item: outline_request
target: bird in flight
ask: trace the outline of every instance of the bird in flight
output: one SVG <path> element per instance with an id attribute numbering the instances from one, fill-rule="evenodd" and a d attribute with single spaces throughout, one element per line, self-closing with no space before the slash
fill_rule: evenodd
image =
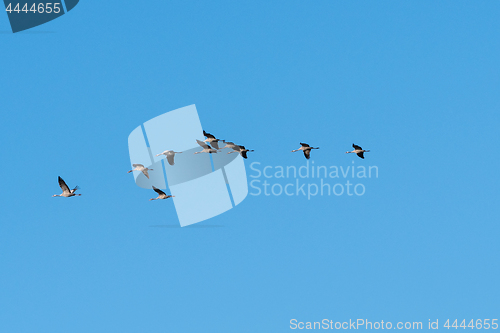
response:
<path id="1" fill-rule="evenodd" d="M 204 142 L 208 142 L 214 148 L 218 150 L 220 149 L 218 145 L 218 142 L 223 140 L 218 139 L 213 135 L 204 131 L 203 132 L 204 136 L 205 136 L 208 138 L 204 140 Z"/>
<path id="2" fill-rule="evenodd" d="M 142 164 L 133 164 L 134 169 L 131 170 L 127 172 L 130 173 L 134 171 L 140 171 L 149 179 L 148 169 L 150 171 L 153 171 L 153 169 L 149 169 L 144 167 Z"/>
<path id="3" fill-rule="evenodd" d="M 203 148 L 203 150 L 199 152 L 195 152 L 194 154 L 205 153 L 217 153 L 217 150 L 212 148 L 205 143 L 205 142 L 198 140 L 196 140 L 199 145 Z"/>
<path id="4" fill-rule="evenodd" d="M 364 150 L 359 146 L 354 144 L 352 145 L 354 149 L 353 151 L 348 151 L 345 153 L 356 153 L 360 158 L 364 159 L 364 155 L 362 154 L 365 152 L 370 152 L 370 150 Z"/>
<path id="5" fill-rule="evenodd" d="M 63 192 L 62 194 L 58 195 L 53 195 L 53 197 L 64 197 L 81 196 L 81 194 L 75 194 L 75 191 L 79 189 L 79 188 L 77 185 L 74 189 L 70 190 L 68 186 L 63 179 L 59 176 L 58 179 L 59 186 L 60 186 Z"/>
<path id="6" fill-rule="evenodd" d="M 152 201 L 150 200 L 167 199 L 172 197 L 176 197 L 172 195 L 166 195 L 163 191 L 159 189 L 154 186 L 152 186 L 153 190 L 157 193 L 158 193 L 158 197 L 156 198 L 152 198 L 148 200 Z"/>
<path id="7" fill-rule="evenodd" d="M 247 159 L 247 152 L 252 152 L 255 150 L 249 150 L 244 147 L 245 146 L 239 145 L 235 145 L 231 147 L 234 150 L 230 152 L 228 152 L 228 154 L 232 153 L 237 152 L 244 158 Z"/>
<path id="8" fill-rule="evenodd" d="M 295 150 L 292 150 L 292 152 L 296 152 L 297 151 L 302 150 L 306 159 L 310 159 L 310 154 L 312 149 L 319 149 L 319 147 L 310 147 L 308 144 L 304 143 L 300 143 L 301 145 L 301 147 Z"/>
<path id="9" fill-rule="evenodd" d="M 156 155 L 156 156 L 165 155 L 167 160 L 170 165 L 174 165 L 174 158 L 175 154 L 183 153 L 181 152 L 176 152 L 172 150 L 165 150 L 165 151 L 161 153 Z"/>

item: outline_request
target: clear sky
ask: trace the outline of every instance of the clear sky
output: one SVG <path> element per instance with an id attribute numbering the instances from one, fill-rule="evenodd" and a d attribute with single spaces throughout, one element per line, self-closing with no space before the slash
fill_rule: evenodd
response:
<path id="1" fill-rule="evenodd" d="M 500 1 L 296 1 L 81 1 L 71 12 L 49 23 L 12 35 L 6 14 L 0 14 L 0 80 L 2 165 L 0 243 L 0 332 L 290 332 L 290 320 L 343 322 L 360 318 L 371 321 L 422 322 L 439 319 L 440 327 L 448 319 L 500 319 L 498 165 L 500 92 Z M 156 193 L 136 186 L 130 173 L 127 139 L 131 130 L 159 114 L 195 103 L 205 131 L 257 150 L 245 161 L 249 178 L 256 173 L 249 165 L 302 167 L 306 162 L 301 152 L 291 153 L 302 141 L 321 148 L 312 152 L 310 164 L 341 167 L 378 166 L 378 178 L 349 180 L 366 186 L 363 196 L 250 196 L 232 210 L 194 226 L 181 229 L 171 200 L 149 201 Z M 81 188 L 81 198 L 59 198 L 58 176 Z M 354 143 L 371 150 L 364 160 L 346 153 Z M 284 185 L 297 179 L 271 179 L 267 181 Z M 347 182 L 342 178 L 324 180 L 332 184 Z"/>

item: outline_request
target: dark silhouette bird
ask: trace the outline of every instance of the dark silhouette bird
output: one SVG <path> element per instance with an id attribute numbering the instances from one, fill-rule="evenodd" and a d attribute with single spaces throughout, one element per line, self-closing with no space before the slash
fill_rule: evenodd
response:
<path id="1" fill-rule="evenodd" d="M 370 150 L 364 150 L 359 146 L 354 144 L 352 145 L 354 149 L 353 151 L 348 151 L 345 153 L 356 153 L 360 158 L 364 159 L 364 152 L 370 152 Z"/>
<path id="2" fill-rule="evenodd" d="M 247 152 L 252 152 L 255 150 L 249 150 L 244 147 L 245 146 L 239 145 L 233 145 L 235 146 L 231 147 L 233 150 L 232 152 L 228 152 L 228 154 L 232 153 L 237 152 L 244 158 L 247 159 Z"/>
<path id="3" fill-rule="evenodd" d="M 319 147 L 310 147 L 308 144 L 304 143 L 300 143 L 301 145 L 300 149 L 292 150 L 292 152 L 296 152 L 297 151 L 302 150 L 306 159 L 310 159 L 310 154 L 312 149 L 319 149 Z"/>
<path id="4" fill-rule="evenodd" d="M 70 190 L 68 186 L 63 179 L 59 176 L 58 177 L 58 182 L 63 192 L 62 194 L 58 195 L 53 195 L 53 197 L 64 197 L 81 196 L 81 194 L 75 194 L 75 191 L 79 189 L 79 188 L 77 185 L 74 189 Z"/>
<path id="5" fill-rule="evenodd" d="M 213 135 L 204 131 L 203 132 L 204 136 L 205 136 L 208 138 L 204 140 L 204 142 L 208 142 L 212 147 L 218 150 L 219 150 L 219 147 L 218 142 L 223 140 L 218 139 Z"/>
<path id="6" fill-rule="evenodd" d="M 153 190 L 157 193 L 158 193 L 158 197 L 156 198 L 151 198 L 150 201 L 153 200 L 163 199 L 167 199 L 176 196 L 170 195 L 168 195 L 163 192 L 163 191 L 159 189 L 154 186 L 152 186 Z"/>

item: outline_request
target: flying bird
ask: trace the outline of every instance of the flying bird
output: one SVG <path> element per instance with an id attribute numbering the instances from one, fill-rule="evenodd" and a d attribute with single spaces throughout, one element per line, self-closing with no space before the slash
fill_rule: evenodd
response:
<path id="1" fill-rule="evenodd" d="M 133 164 L 131 165 L 135 168 L 127 172 L 129 173 L 135 171 L 141 171 L 149 180 L 149 177 L 148 170 L 153 171 L 153 169 L 150 169 L 146 168 L 141 164 Z"/>
<path id="2" fill-rule="evenodd" d="M 172 150 L 165 150 L 165 151 L 161 153 L 156 155 L 156 156 L 165 155 L 167 160 L 170 165 L 174 165 L 174 158 L 175 154 L 183 153 L 181 152 L 176 152 Z"/>
<path id="3" fill-rule="evenodd" d="M 157 193 L 159 194 L 157 198 L 152 198 L 148 200 L 152 201 L 151 200 L 163 199 L 167 199 L 176 196 L 170 195 L 166 195 L 163 191 L 159 189 L 154 186 L 152 186 L 153 190 Z"/>
<path id="4" fill-rule="evenodd" d="M 238 152 L 243 158 L 247 159 L 247 152 L 252 152 L 255 150 L 249 150 L 244 147 L 245 146 L 239 145 L 235 145 L 232 147 L 233 151 L 227 153 L 229 154 L 231 153 Z"/>
<path id="5" fill-rule="evenodd" d="M 301 145 L 300 149 L 292 150 L 292 152 L 296 152 L 297 151 L 302 150 L 306 159 L 310 159 L 310 154 L 312 149 L 319 149 L 319 147 L 310 147 L 308 144 L 304 143 L 300 143 Z"/>
<path id="6" fill-rule="evenodd" d="M 196 140 L 199 145 L 203 148 L 203 150 L 199 152 L 195 152 L 194 154 L 205 153 L 217 153 L 217 150 L 212 148 L 206 144 L 202 141 L 198 140 Z"/>
<path id="7" fill-rule="evenodd" d="M 68 186 L 63 179 L 59 176 L 58 179 L 59 186 L 60 186 L 63 192 L 62 194 L 58 195 L 53 195 L 53 197 L 64 197 L 81 196 L 81 194 L 75 194 L 75 191 L 79 189 L 79 188 L 77 185 L 74 189 L 70 190 Z"/>
<path id="8" fill-rule="evenodd" d="M 359 146 L 354 144 L 352 145 L 354 149 L 353 151 L 348 151 L 345 153 L 356 153 L 360 158 L 364 159 L 363 153 L 366 152 L 370 152 L 370 150 L 364 150 Z"/>
<path id="9" fill-rule="evenodd" d="M 214 148 L 218 150 L 220 149 L 218 145 L 218 142 L 224 140 L 216 139 L 214 135 L 211 134 L 204 131 L 203 132 L 204 136 L 205 136 L 208 138 L 204 140 L 204 142 L 208 142 Z"/>

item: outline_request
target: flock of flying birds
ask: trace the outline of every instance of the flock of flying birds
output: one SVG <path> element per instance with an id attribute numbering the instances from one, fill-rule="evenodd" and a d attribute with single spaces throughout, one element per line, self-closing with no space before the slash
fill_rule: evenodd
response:
<path id="1" fill-rule="evenodd" d="M 203 132 L 206 138 L 204 141 L 196 140 L 197 142 L 204 150 L 197 152 L 193 154 L 206 153 L 216 153 L 226 148 L 234 149 L 226 154 L 239 153 L 243 158 L 247 159 L 247 152 L 252 152 L 255 150 L 250 150 L 241 145 L 237 145 L 232 142 L 229 142 L 224 140 L 218 139 L 213 135 L 204 131 Z M 81 194 L 74 193 L 80 188 L 77 186 L 71 190 L 62 178 L 58 176 L 58 181 L 63 193 L 59 195 L 53 195 L 53 197 L 66 197 L 81 196 Z M 300 143 L 301 147 L 292 151 L 292 152 L 303 151 L 305 158 L 309 160 L 312 149 L 319 149 L 319 147 L 312 147 L 305 143 Z M 183 152 L 176 152 L 172 150 L 167 150 L 155 156 L 165 155 L 167 161 L 170 165 L 174 165 L 174 158 L 175 154 L 179 154 Z M 127 172 L 140 171 L 149 179 L 148 171 L 152 171 L 154 169 L 150 169 L 141 164 L 131 164 L 135 168 Z M 158 193 L 158 197 L 149 200 L 166 199 L 176 196 L 167 194 L 154 186 L 152 186 L 153 190 Z M 354 150 L 345 152 L 348 153 L 356 153 L 360 158 L 364 159 L 364 153 L 370 150 L 364 150 L 359 146 L 353 143 Z M 219 142 L 225 143 L 224 147 L 219 147 Z"/>

